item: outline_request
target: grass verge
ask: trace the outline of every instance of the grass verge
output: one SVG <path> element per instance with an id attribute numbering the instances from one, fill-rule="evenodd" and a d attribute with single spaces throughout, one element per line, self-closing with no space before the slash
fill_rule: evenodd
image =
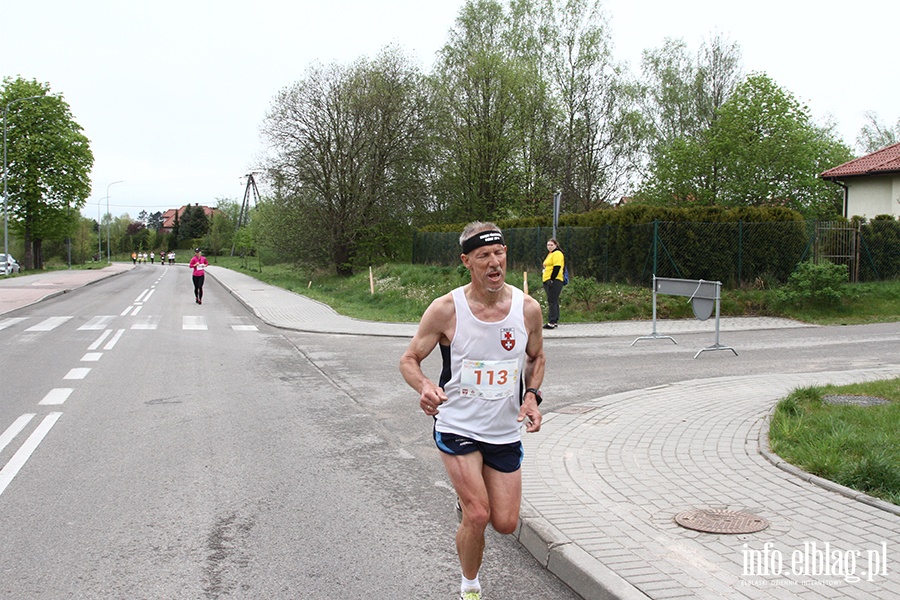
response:
<path id="1" fill-rule="evenodd" d="M 866 494 L 900 505 L 900 425 L 900 378 L 842 386 L 831 386 L 799 388 L 779 402 L 770 422 L 769 437 L 772 451 L 788 462 L 808 472 Z M 869 406 L 834 404 L 825 402 L 824 398 L 830 395 L 864 396 L 885 399 L 888 403 Z"/>
<path id="2" fill-rule="evenodd" d="M 372 269 L 373 294 L 367 269 L 347 278 L 291 265 L 260 266 L 256 260 L 236 257 L 209 257 L 210 263 L 241 271 L 268 283 L 306 295 L 329 305 L 341 314 L 360 319 L 390 322 L 416 322 L 433 299 L 468 281 L 468 275 L 464 268 L 401 264 L 381 265 Z M 776 289 L 723 289 L 720 311 L 722 317 L 775 316 L 826 325 L 900 321 L 896 300 L 900 295 L 900 281 L 856 284 L 840 307 L 820 308 L 779 303 Z M 599 283 L 591 279 L 575 277 L 564 289 L 561 298 L 562 321 L 571 323 L 634 320 L 651 320 L 653 312 L 652 293 L 649 287 Z M 660 294 L 657 298 L 657 318 L 662 319 L 694 318 L 689 298 Z M 546 314 L 546 297 L 542 289 L 539 271 L 527 273 L 529 293 L 540 302 Z M 523 289 L 526 277 L 524 272 L 509 270 L 506 281 Z"/>

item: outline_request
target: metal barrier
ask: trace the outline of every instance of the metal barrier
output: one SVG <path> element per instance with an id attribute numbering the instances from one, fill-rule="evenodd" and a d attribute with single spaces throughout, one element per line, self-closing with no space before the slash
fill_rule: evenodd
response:
<path id="1" fill-rule="evenodd" d="M 694 280 L 665 278 L 659 278 L 654 275 L 652 303 L 653 319 L 652 323 L 653 329 L 651 335 L 638 337 L 631 343 L 632 347 L 638 340 L 649 339 L 669 339 L 677 344 L 673 337 L 657 333 L 657 294 L 676 295 L 690 298 L 695 317 L 701 321 L 707 320 L 715 308 L 715 343 L 698 351 L 693 358 L 697 358 L 702 352 L 717 350 L 730 350 L 737 356 L 736 349 L 720 344 L 720 314 L 721 282 L 715 281 Z"/>

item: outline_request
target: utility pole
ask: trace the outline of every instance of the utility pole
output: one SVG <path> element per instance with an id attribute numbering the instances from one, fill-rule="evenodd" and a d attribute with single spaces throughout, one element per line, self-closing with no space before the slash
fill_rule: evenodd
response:
<path id="1" fill-rule="evenodd" d="M 243 226 L 247 224 L 249 220 L 249 213 L 251 193 L 254 199 L 254 204 L 258 204 L 260 198 L 253 172 L 246 174 L 247 182 L 241 208 L 235 232 L 239 232 Z M 233 243 L 231 256 L 235 256 L 236 239 Z"/>

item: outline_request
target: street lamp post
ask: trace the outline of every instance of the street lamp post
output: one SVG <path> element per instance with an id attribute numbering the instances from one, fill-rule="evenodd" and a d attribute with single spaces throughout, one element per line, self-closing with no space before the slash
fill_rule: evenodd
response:
<path id="1" fill-rule="evenodd" d="M 46 96 L 32 96 L 13 100 L 5 105 L 3 127 L 3 196 L 4 218 L 4 260 L 8 260 L 8 194 L 7 187 L 8 175 L 7 171 L 8 167 L 7 160 L 7 142 L 8 114 L 10 106 L 16 103 L 28 100 L 44 98 Z"/>
<path id="2" fill-rule="evenodd" d="M 107 205 L 107 216 L 109 220 L 107 224 L 107 252 L 108 264 L 111 264 L 110 247 L 110 235 L 111 217 L 109 209 L 109 189 L 112 185 L 124 182 L 120 180 L 110 183 L 107 187 L 107 193 L 106 197 Z"/>
<path id="3" fill-rule="evenodd" d="M 101 215 L 101 203 L 98 198 L 98 216 L 97 225 L 98 245 L 97 262 L 99 263 L 102 257 L 102 232 L 101 228 L 102 224 Z"/>

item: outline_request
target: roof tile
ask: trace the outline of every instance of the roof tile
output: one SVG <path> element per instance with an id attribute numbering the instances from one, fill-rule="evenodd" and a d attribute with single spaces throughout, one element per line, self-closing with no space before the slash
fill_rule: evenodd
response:
<path id="1" fill-rule="evenodd" d="M 820 177 L 828 179 L 835 178 L 884 174 L 900 172 L 900 143 L 896 143 L 864 156 L 848 162 L 823 172 Z"/>

